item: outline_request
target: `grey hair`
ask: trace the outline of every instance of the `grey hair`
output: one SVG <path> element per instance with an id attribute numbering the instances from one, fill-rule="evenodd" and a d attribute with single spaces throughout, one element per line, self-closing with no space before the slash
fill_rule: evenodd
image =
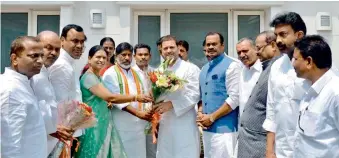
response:
<path id="1" fill-rule="evenodd" d="M 243 37 L 245 38 L 241 38 L 237 43 L 238 44 L 243 43 L 241 42 L 248 41 L 250 43 L 251 47 L 255 48 L 255 44 L 254 40 L 248 37 Z"/>
<path id="2" fill-rule="evenodd" d="M 277 38 L 277 37 L 273 31 L 269 30 L 268 31 L 264 31 L 260 33 L 257 37 L 261 35 L 265 35 L 266 37 L 264 38 L 266 38 L 265 42 L 269 44 L 270 43 L 274 41 L 275 42 Z"/>

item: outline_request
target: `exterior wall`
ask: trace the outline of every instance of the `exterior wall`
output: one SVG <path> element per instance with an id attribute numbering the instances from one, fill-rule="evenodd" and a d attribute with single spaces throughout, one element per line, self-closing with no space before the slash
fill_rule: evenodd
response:
<path id="1" fill-rule="evenodd" d="M 106 36 L 112 37 L 115 41 L 116 45 L 122 42 L 130 42 L 135 45 L 133 37 L 134 32 L 133 17 L 133 11 L 136 10 L 156 11 L 168 9 L 184 9 L 188 12 L 189 10 L 206 9 L 207 4 L 212 8 L 206 10 L 223 9 L 254 9 L 256 8 L 265 11 L 265 30 L 270 29 L 268 25 L 270 20 L 278 13 L 282 11 L 294 11 L 300 14 L 304 20 L 307 26 L 307 34 L 320 34 L 326 38 L 331 47 L 333 56 L 334 64 L 339 67 L 339 53 L 335 53 L 339 51 L 339 10 L 337 10 L 335 6 L 339 6 L 339 2 L 298 2 L 294 1 L 276 2 L 258 2 L 253 1 L 249 2 L 233 2 L 229 1 L 225 2 L 216 2 L 212 4 L 208 2 L 146 2 L 100 1 L 76 1 L 72 2 L 47 2 L 41 3 L 27 2 L 8 2 L 2 4 L 2 8 L 7 5 L 17 6 L 29 8 L 34 8 L 38 7 L 41 10 L 46 7 L 43 6 L 44 3 L 49 7 L 57 5 L 60 10 L 60 30 L 67 24 L 72 23 L 77 24 L 83 27 L 88 39 L 86 43 L 86 48 L 84 53 L 78 62 L 76 67 L 78 74 L 87 62 L 88 51 L 91 47 L 99 43 L 100 39 Z M 316 31 L 315 24 L 315 17 L 317 12 L 330 12 L 332 16 L 332 31 Z M 90 27 L 90 9 L 101 9 L 105 10 L 106 18 L 106 27 L 102 29 L 95 29 Z"/>

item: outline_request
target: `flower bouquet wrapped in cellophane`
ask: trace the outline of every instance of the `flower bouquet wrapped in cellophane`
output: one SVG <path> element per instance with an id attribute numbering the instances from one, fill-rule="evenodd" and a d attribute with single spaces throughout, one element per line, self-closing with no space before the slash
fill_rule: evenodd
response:
<path id="1" fill-rule="evenodd" d="M 58 105 L 58 125 L 61 125 L 74 130 L 74 131 L 92 127 L 96 126 L 97 120 L 94 113 L 93 112 L 91 107 L 84 103 L 78 102 L 79 101 L 70 100 L 72 101 L 67 101 L 63 102 Z M 70 158 L 70 149 L 72 145 L 72 141 L 68 142 L 66 144 L 60 140 L 59 140 L 56 145 L 56 146 L 53 150 L 49 155 L 48 158 Z"/>
<path id="2" fill-rule="evenodd" d="M 168 70 L 168 66 L 173 62 L 174 62 L 173 58 L 169 58 L 171 59 L 166 59 L 159 67 L 156 71 L 150 72 L 148 73 L 152 86 L 151 84 L 152 90 L 152 94 L 154 99 L 154 103 L 152 104 L 156 104 L 164 101 L 165 98 L 168 93 L 174 92 L 182 88 L 187 81 L 180 78 L 176 76 L 174 72 Z M 153 142 L 154 144 L 158 141 L 156 136 L 157 132 L 157 127 L 162 116 L 158 113 L 154 112 L 152 115 L 152 119 L 150 123 L 146 126 L 145 131 L 146 135 L 151 133 L 153 137 Z"/>

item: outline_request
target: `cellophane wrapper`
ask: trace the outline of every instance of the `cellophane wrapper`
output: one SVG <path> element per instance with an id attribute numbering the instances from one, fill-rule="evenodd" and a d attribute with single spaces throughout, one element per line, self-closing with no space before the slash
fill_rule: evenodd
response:
<path id="1" fill-rule="evenodd" d="M 166 61 L 159 66 L 158 70 L 149 73 L 149 78 L 151 82 L 152 92 L 154 100 L 154 104 L 160 103 L 161 102 L 165 99 L 167 94 L 174 92 L 182 88 L 187 81 L 182 79 L 177 76 L 176 76 L 174 72 L 168 70 L 168 68 L 169 64 L 174 61 L 171 59 L 167 59 Z M 160 114 L 156 113 L 153 113 L 152 117 L 152 121 L 147 124 L 145 130 L 145 134 L 152 134 L 153 136 L 153 143 L 156 143 L 157 141 L 155 136 L 155 132 L 157 132 L 156 125 L 157 127 L 161 118 Z"/>
<path id="2" fill-rule="evenodd" d="M 58 125 L 60 125 L 76 130 L 74 131 L 79 130 L 92 127 L 96 126 L 97 120 L 94 113 L 93 112 L 91 107 L 84 103 L 73 100 L 68 100 L 70 101 L 66 101 L 59 103 L 58 108 Z M 72 142 L 70 141 L 66 144 L 59 140 L 56 145 L 52 152 L 49 154 L 48 158 L 59 158 L 61 154 L 63 151 L 68 153 L 63 153 L 63 157 L 70 158 L 70 151 L 65 150 L 65 148 L 69 148 L 72 144 Z"/>

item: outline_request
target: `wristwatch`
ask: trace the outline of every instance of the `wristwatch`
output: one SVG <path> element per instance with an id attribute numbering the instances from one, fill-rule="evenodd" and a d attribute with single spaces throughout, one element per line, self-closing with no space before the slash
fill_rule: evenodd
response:
<path id="1" fill-rule="evenodd" d="M 209 120 L 213 123 L 215 121 L 212 115 L 210 115 Z"/>

